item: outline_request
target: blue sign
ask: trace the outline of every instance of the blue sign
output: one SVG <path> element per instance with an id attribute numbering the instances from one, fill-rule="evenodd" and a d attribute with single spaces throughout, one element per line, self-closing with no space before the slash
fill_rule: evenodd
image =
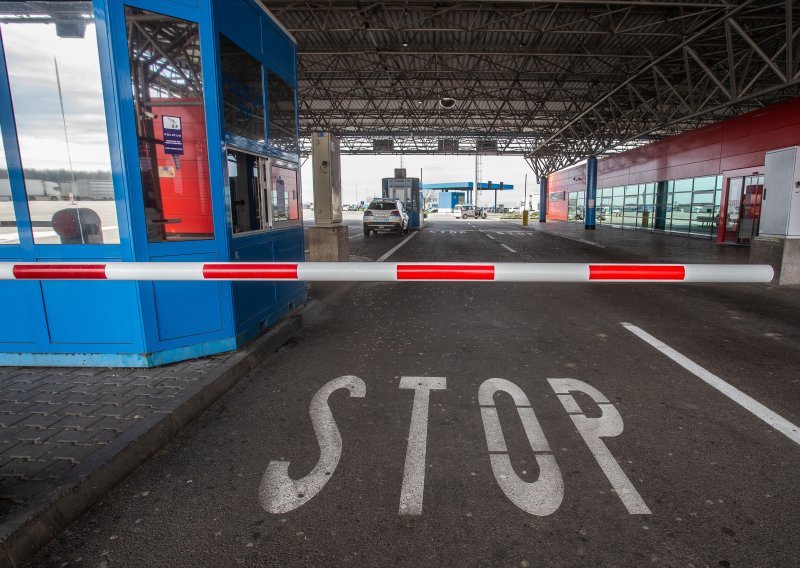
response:
<path id="1" fill-rule="evenodd" d="M 163 115 L 162 118 L 164 153 L 171 155 L 183 155 L 184 151 L 182 133 L 182 125 L 180 117 Z"/>

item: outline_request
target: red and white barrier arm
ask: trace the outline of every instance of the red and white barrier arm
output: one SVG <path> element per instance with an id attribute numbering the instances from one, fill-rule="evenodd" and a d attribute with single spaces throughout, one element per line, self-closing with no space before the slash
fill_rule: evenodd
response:
<path id="1" fill-rule="evenodd" d="M 179 262 L 111 262 L 107 263 L 0 263 L 0 280 L 82 280 L 151 281 L 158 280 L 181 281 L 220 280 L 253 281 L 455 281 L 500 282 L 690 282 L 716 283 L 767 283 L 773 279 L 773 268 L 767 265 L 695 264 L 603 264 L 569 263 L 337 263 L 330 262 L 260 263 L 220 262 L 214 263 Z"/>

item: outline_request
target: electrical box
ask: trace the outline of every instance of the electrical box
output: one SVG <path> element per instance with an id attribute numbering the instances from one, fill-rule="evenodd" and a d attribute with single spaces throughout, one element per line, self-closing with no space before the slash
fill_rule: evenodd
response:
<path id="1" fill-rule="evenodd" d="M 764 194 L 762 199 L 759 231 L 759 235 L 792 238 L 800 238 L 800 147 L 791 147 L 766 153 Z"/>
<path id="2" fill-rule="evenodd" d="M 340 163 L 340 145 L 338 137 L 326 132 L 317 132 L 313 135 L 312 154 L 314 207 L 315 224 L 320 225 L 328 225 L 342 222 L 341 178 Z"/>

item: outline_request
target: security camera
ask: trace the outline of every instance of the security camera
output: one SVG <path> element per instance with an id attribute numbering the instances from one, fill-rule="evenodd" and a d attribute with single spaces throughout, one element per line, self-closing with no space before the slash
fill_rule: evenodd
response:
<path id="1" fill-rule="evenodd" d="M 452 98 L 448 97 L 444 97 L 439 100 L 439 105 L 441 108 L 448 109 L 453 108 L 456 104 L 456 100 Z"/>

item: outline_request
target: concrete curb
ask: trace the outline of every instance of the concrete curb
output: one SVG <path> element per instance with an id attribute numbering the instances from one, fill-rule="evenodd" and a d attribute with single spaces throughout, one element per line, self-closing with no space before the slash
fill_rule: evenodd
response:
<path id="1" fill-rule="evenodd" d="M 68 527 L 70 523 L 100 500 L 110 490 L 163 447 L 193 420 L 200 415 L 260 363 L 296 335 L 308 315 L 319 315 L 328 304 L 314 300 L 285 318 L 265 334 L 234 354 L 228 362 L 208 374 L 205 378 L 188 389 L 185 396 L 171 407 L 153 413 L 69 472 L 56 488 L 34 499 L 28 507 L 13 514 L 3 523 L 2 546 L 0 553 L 0 568 L 22 566 L 32 554 Z"/>

